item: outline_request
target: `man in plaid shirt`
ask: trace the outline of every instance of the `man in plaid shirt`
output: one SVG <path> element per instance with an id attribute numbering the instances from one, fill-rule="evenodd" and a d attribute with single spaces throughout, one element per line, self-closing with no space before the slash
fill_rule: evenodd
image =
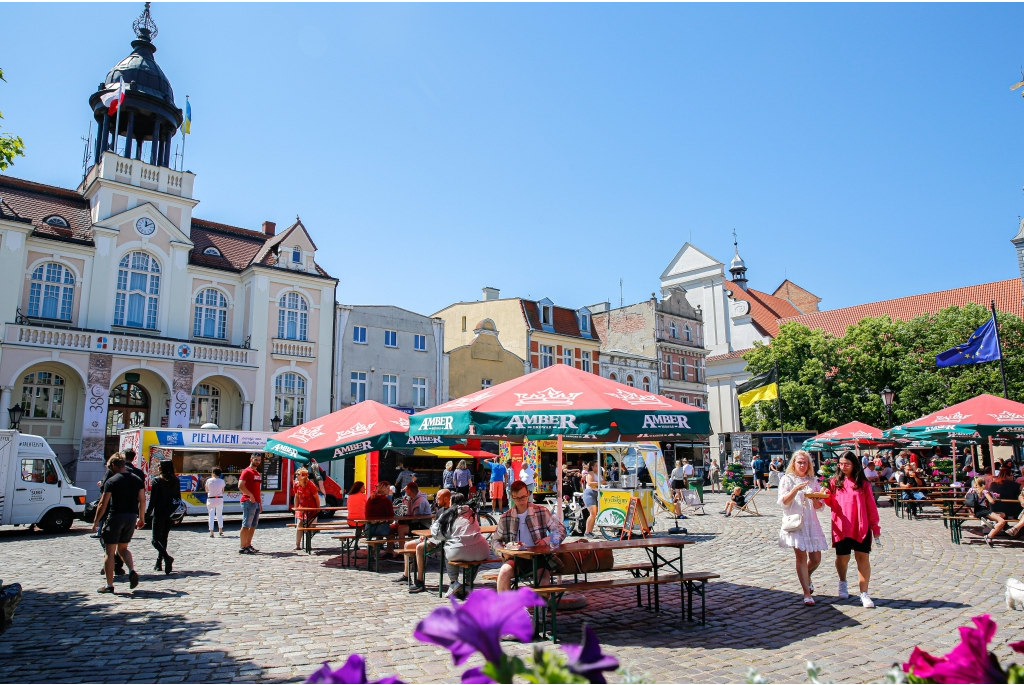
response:
<path id="1" fill-rule="evenodd" d="M 550 532 L 558 531 L 560 539 L 564 540 L 566 535 L 565 528 L 545 507 L 532 503 L 529 488 L 521 481 L 517 480 L 513 482 L 510 488 L 513 506 L 500 516 L 493 540 L 494 549 L 499 549 L 512 542 L 517 542 L 524 547 L 548 543 Z M 499 571 L 498 580 L 498 592 L 510 590 L 517 571 L 520 576 L 528 576 L 532 574 L 533 562 L 527 559 L 517 557 L 506 560 Z M 545 561 L 553 561 L 553 557 L 546 557 L 540 564 L 538 573 L 540 577 L 534 580 L 536 585 L 545 584 L 549 575 Z"/>

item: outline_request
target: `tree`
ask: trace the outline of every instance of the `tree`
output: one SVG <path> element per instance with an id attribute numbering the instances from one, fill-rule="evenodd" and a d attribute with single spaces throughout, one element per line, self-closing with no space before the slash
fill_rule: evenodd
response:
<path id="1" fill-rule="evenodd" d="M 785 430 L 811 430 L 820 432 L 855 420 L 885 428 L 886 414 L 879 393 L 886 385 L 896 392 L 892 418 L 896 425 L 984 393 L 1003 395 L 998 362 L 939 369 L 935 364 L 935 355 L 964 341 L 992 315 L 983 306 L 969 304 L 919 316 L 909 321 L 894 321 L 887 317 L 867 318 L 852 327 L 840 338 L 794 323 L 783 324 L 779 335 L 767 345 L 759 344 L 744 356 L 751 374 L 765 372 L 778 362 Z M 1024 321 L 1010 313 L 999 313 L 999 327 L 1010 398 L 1024 398 Z M 777 404 L 763 401 L 741 411 L 745 428 L 753 430 L 778 430 Z"/>
<path id="2" fill-rule="evenodd" d="M 13 161 L 16 156 L 24 156 L 24 142 L 21 137 L 8 134 L 4 134 L 0 133 L 0 171 L 5 170 L 14 163 Z M 4 78 L 2 69 L 0 69 L 0 81 L 6 82 Z M 4 119 L 1 111 L 0 113 L 0 120 Z"/>

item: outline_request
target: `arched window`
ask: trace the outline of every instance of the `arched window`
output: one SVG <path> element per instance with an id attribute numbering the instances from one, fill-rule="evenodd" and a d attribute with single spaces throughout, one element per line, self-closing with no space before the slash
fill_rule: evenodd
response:
<path id="1" fill-rule="evenodd" d="M 609 379 L 617 382 L 617 375 L 614 373 L 610 373 L 609 375 Z"/>
<path id="2" fill-rule="evenodd" d="M 70 228 L 68 221 L 63 217 L 59 215 L 50 215 L 43 220 L 43 222 L 49 225 L 60 228 L 66 229 Z"/>
<path id="3" fill-rule="evenodd" d="M 49 372 L 40 371 L 27 374 L 23 379 L 21 406 L 24 411 L 24 417 L 34 419 L 61 419 L 64 395 L 65 379 L 60 375 Z"/>
<path id="4" fill-rule="evenodd" d="M 626 384 L 630 387 L 635 387 L 634 377 L 631 375 L 627 375 L 626 380 Z"/>
<path id="5" fill-rule="evenodd" d="M 645 376 L 642 381 L 642 385 L 645 392 L 650 392 L 651 388 L 650 378 Z"/>
<path id="6" fill-rule="evenodd" d="M 213 256 L 222 256 L 220 251 L 216 247 L 210 246 L 212 247 L 206 247 L 202 254 Z"/>
<path id="7" fill-rule="evenodd" d="M 288 292 L 280 298 L 279 305 L 278 338 L 307 341 L 308 307 L 305 299 L 295 292 Z"/>
<path id="8" fill-rule="evenodd" d="M 68 268 L 58 263 L 45 263 L 34 268 L 31 278 L 28 307 L 28 316 L 71 321 L 72 311 L 74 295 L 74 276 Z"/>
<path id="9" fill-rule="evenodd" d="M 191 407 L 190 426 L 200 426 L 206 423 L 219 424 L 219 411 L 220 391 L 218 387 L 203 383 L 197 386 L 193 392 L 191 400 Z"/>
<path id="10" fill-rule="evenodd" d="M 126 382 L 120 384 L 111 390 L 108 401 L 107 426 L 107 437 L 117 436 L 121 430 L 148 425 L 148 416 L 150 408 L 150 401 L 148 393 L 142 386 L 131 382 Z"/>
<path id="11" fill-rule="evenodd" d="M 670 325 L 670 337 L 674 339 L 677 338 L 677 327 L 675 322 L 671 322 Z"/>
<path id="12" fill-rule="evenodd" d="M 114 324 L 131 327 L 151 329 L 157 329 L 157 317 L 160 282 L 160 269 L 158 261 L 143 252 L 132 252 L 121 259 L 119 266 L 115 301 Z"/>
<path id="13" fill-rule="evenodd" d="M 221 292 L 212 288 L 207 288 L 198 293 L 195 300 L 193 335 L 199 337 L 203 337 L 224 339 L 226 335 L 226 325 L 227 305 L 226 300 Z"/>
<path id="14" fill-rule="evenodd" d="M 693 342 L 692 327 L 688 324 L 684 324 L 684 337 L 686 341 Z"/>
<path id="15" fill-rule="evenodd" d="M 275 414 L 282 419 L 281 426 L 295 426 L 304 423 L 304 417 L 306 382 L 304 377 L 295 373 L 284 373 L 277 377 L 275 385 Z"/>

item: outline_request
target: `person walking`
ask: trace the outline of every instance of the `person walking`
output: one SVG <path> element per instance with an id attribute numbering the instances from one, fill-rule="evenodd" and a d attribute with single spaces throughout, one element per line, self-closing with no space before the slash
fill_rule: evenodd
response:
<path id="1" fill-rule="evenodd" d="M 399 472 L 394 483 L 395 489 L 394 496 L 394 500 L 397 501 L 403 497 L 406 486 L 415 481 L 417 477 L 415 473 L 411 471 L 405 463 L 399 464 Z"/>
<path id="2" fill-rule="evenodd" d="M 135 450 L 128 448 L 122 452 L 111 455 L 121 457 L 125 462 L 126 471 L 135 476 L 145 485 L 147 478 L 143 471 L 136 467 L 134 463 L 136 458 L 136 454 Z M 120 576 L 125 574 L 123 559 L 115 553 L 115 568 L 114 572 L 115 576 Z M 103 487 L 108 479 L 116 474 L 108 467 L 100 481 L 97 482 L 101 492 Z M 100 536 L 96 535 L 101 545 L 101 549 L 105 549 L 105 544 Z M 105 569 L 101 574 L 105 574 Z"/>
<path id="3" fill-rule="evenodd" d="M 453 461 L 449 460 L 446 464 L 442 474 L 442 488 L 454 492 L 455 490 L 455 473 L 453 467 L 454 466 Z"/>
<path id="4" fill-rule="evenodd" d="M 709 470 L 709 477 L 712 492 L 722 492 L 721 479 L 721 468 L 717 459 L 712 459 Z"/>
<path id="5" fill-rule="evenodd" d="M 880 534 L 879 517 L 871 486 L 864 476 L 861 462 L 853 452 L 847 451 L 838 460 L 839 471 L 824 491 L 828 496 L 823 502 L 831 508 L 832 538 L 836 554 L 836 568 L 839 578 L 838 598 L 848 599 L 847 571 L 852 551 L 856 557 L 861 604 L 866 608 L 874 608 L 874 604 L 868 593 L 871 569 L 869 556 L 872 546 L 872 536 L 877 539 Z"/>
<path id="6" fill-rule="evenodd" d="M 139 584 L 139 577 L 135 570 L 133 557 L 128 547 L 135 530 L 145 526 L 145 484 L 132 473 L 127 472 L 124 457 L 115 454 L 108 462 L 108 467 L 113 474 L 104 484 L 92 530 L 97 531 L 102 523 L 100 535 L 105 547 L 104 553 L 106 584 L 97 591 L 101 593 L 114 593 L 114 560 L 115 554 L 121 558 L 129 569 L 129 586 L 133 589 Z"/>
<path id="7" fill-rule="evenodd" d="M 219 534 L 222 538 L 224 534 L 223 512 L 224 500 L 225 482 L 222 478 L 222 472 L 220 468 L 214 468 L 212 472 L 212 477 L 208 479 L 205 484 L 205 490 L 207 494 L 206 503 L 208 512 L 210 537 L 214 537 L 215 525 L 215 521 L 219 529 Z"/>
<path id="8" fill-rule="evenodd" d="M 588 462 L 583 465 L 582 477 L 583 503 L 589 514 L 586 521 L 585 528 L 585 537 L 594 539 L 595 535 L 593 531 L 595 526 L 597 517 L 599 500 L 598 479 L 596 471 L 596 462 Z"/>
<path id="9" fill-rule="evenodd" d="M 241 495 L 240 499 L 243 516 L 239 550 L 239 554 L 257 554 L 258 550 L 252 546 L 252 542 L 262 509 L 261 490 L 261 484 L 262 478 L 260 469 L 262 462 L 262 453 L 252 453 L 249 466 L 241 472 L 239 479 L 238 486 Z"/>
<path id="10" fill-rule="evenodd" d="M 469 498 L 470 484 L 472 480 L 472 473 L 468 468 L 465 459 L 459 461 L 457 467 L 453 472 L 455 492 L 463 495 L 468 503 Z"/>
<path id="11" fill-rule="evenodd" d="M 820 486 L 814 477 L 811 456 L 805 451 L 801 450 L 794 453 L 786 470 L 779 479 L 778 490 L 778 502 L 783 508 L 783 519 L 778 538 L 779 546 L 794 549 L 797 576 L 803 592 L 803 603 L 809 607 L 815 604 L 813 597 L 814 587 L 811 576 L 821 563 L 821 552 L 828 549 L 828 543 L 817 517 L 817 512 L 822 506 L 821 500 L 806 498 L 807 493 L 820 491 Z"/>
<path id="12" fill-rule="evenodd" d="M 675 460 L 675 466 L 670 475 L 670 481 L 676 518 L 682 518 L 682 513 L 683 491 L 688 489 L 688 485 L 686 471 L 684 465 L 685 460 Z"/>
<path id="13" fill-rule="evenodd" d="M 174 559 L 167 552 L 168 537 L 172 522 L 171 517 L 181 500 L 180 482 L 174 471 L 172 460 L 159 461 L 159 474 L 151 480 L 151 490 L 147 512 L 151 525 L 151 543 L 158 552 L 158 556 L 154 570 L 164 570 L 167 575 L 171 573 Z"/>
<path id="14" fill-rule="evenodd" d="M 296 472 L 296 480 L 293 491 L 293 509 L 295 514 L 296 538 L 294 551 L 302 550 L 302 536 L 307 532 L 301 529 L 314 526 L 319 513 L 319 491 L 317 487 L 309 477 L 309 472 L 307 468 L 299 468 Z"/>
<path id="15" fill-rule="evenodd" d="M 505 480 L 507 469 L 503 463 L 499 460 L 484 460 L 484 464 L 490 469 L 489 490 L 492 503 L 492 512 L 499 513 L 503 511 L 503 502 L 505 498 Z"/>

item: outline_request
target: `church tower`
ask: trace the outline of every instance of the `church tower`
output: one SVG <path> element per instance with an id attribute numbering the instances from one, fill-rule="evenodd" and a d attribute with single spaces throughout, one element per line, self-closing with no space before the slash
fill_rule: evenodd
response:
<path id="1" fill-rule="evenodd" d="M 748 279 L 746 277 L 746 268 L 745 263 L 738 252 L 738 244 L 735 230 L 733 231 L 734 241 L 734 247 L 735 253 L 730 265 L 731 280 L 744 290 L 747 290 Z"/>
<path id="2" fill-rule="evenodd" d="M 170 167 L 170 141 L 183 121 L 182 111 L 175 104 L 171 84 L 155 60 L 156 47 L 152 41 L 159 33 L 150 13 L 150 3 L 146 1 L 143 13 L 132 25 L 137 38 L 131 44 L 133 51 L 110 70 L 104 81 L 88 99 L 99 129 L 92 163 L 99 163 L 103 153 L 108 150 L 129 159 L 133 158 L 155 166 Z M 104 94 L 117 88 L 122 79 L 125 85 L 124 97 L 119 114 L 110 115 L 101 99 Z"/>

